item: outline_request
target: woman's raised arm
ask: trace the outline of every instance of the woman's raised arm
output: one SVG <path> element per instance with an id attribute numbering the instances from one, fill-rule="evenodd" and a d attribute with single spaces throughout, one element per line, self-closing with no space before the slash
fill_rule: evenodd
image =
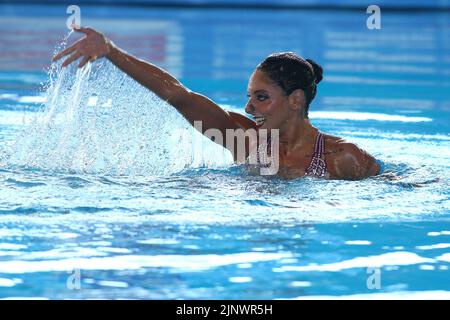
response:
<path id="1" fill-rule="evenodd" d="M 114 64 L 124 72 L 174 107 L 193 125 L 195 121 L 202 121 L 202 133 L 211 128 L 220 130 L 224 138 L 226 137 L 226 129 L 249 128 L 243 127 L 243 123 L 252 125 L 253 121 L 247 118 L 247 121 L 238 121 L 240 117 L 235 114 L 230 114 L 208 98 L 200 94 L 191 91 L 180 83 L 178 80 L 166 71 L 157 66 L 133 56 L 116 46 L 107 38 L 101 33 L 91 28 L 75 27 L 74 30 L 85 34 L 86 36 L 73 44 L 69 47 L 57 54 L 52 60 L 55 61 L 66 55 L 71 54 L 63 63 L 63 67 L 82 57 L 78 67 L 82 67 L 89 61 L 93 61 L 101 57 L 106 57 Z M 224 147 L 226 147 L 224 140 Z"/>

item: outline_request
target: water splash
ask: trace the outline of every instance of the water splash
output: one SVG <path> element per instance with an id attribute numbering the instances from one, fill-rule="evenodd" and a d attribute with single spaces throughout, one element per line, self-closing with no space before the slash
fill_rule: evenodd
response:
<path id="1" fill-rule="evenodd" d="M 185 119 L 172 107 L 122 72 L 105 58 L 93 63 L 88 63 L 83 69 L 78 69 L 75 63 L 66 68 L 59 68 L 61 62 L 53 64 L 49 71 L 49 79 L 45 93 L 46 101 L 31 123 L 19 136 L 11 150 L 8 162 L 12 165 L 68 172 L 100 173 L 106 175 L 151 175 L 168 174 L 192 167 L 205 166 L 219 166 L 229 164 L 230 159 L 222 148 L 214 144 L 193 130 Z"/>

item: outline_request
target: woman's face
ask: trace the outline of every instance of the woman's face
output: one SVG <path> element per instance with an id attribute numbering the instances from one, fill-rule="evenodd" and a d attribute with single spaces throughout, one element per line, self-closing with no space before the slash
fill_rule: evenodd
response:
<path id="1" fill-rule="evenodd" d="M 276 84 L 263 72 L 259 70 L 255 70 L 249 80 L 247 95 L 249 99 L 245 108 L 246 113 L 251 114 L 256 122 L 258 128 L 271 129 L 281 128 L 281 127 L 290 117 L 288 97 L 284 93 L 280 86 Z"/>

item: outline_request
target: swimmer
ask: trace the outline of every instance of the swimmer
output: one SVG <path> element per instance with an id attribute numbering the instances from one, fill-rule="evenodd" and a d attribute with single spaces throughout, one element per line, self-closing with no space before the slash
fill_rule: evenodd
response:
<path id="1" fill-rule="evenodd" d="M 188 89 L 166 71 L 150 63 L 132 56 L 117 46 L 103 34 L 91 28 L 76 26 L 74 30 L 86 35 L 54 56 L 53 61 L 69 55 L 62 64 L 62 68 L 79 59 L 78 67 L 83 67 L 86 63 L 105 57 L 124 72 L 172 106 L 186 118 L 192 126 L 196 120 L 202 122 L 202 133 L 209 129 L 218 129 L 226 138 L 226 130 L 249 129 L 279 129 L 279 166 L 278 175 L 288 178 L 311 176 L 333 179 L 361 179 L 382 173 L 382 163 L 356 145 L 341 138 L 323 133 L 311 124 L 308 115 L 309 107 L 316 94 L 318 84 L 322 79 L 322 68 L 311 59 L 305 59 L 291 52 L 275 53 L 268 56 L 256 67 L 248 82 L 248 101 L 244 110 L 253 117 L 253 120 L 241 114 L 225 110 L 207 97 Z M 236 162 L 238 162 L 236 150 L 230 150 Z M 228 145 L 224 140 L 222 145 L 225 149 Z M 246 150 L 246 157 L 251 153 Z"/>

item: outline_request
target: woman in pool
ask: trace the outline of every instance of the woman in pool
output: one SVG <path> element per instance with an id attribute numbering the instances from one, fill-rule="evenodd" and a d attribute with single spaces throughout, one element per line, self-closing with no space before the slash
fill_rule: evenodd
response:
<path id="1" fill-rule="evenodd" d="M 75 31 L 85 33 L 84 37 L 52 58 L 54 62 L 64 56 L 71 54 L 63 63 L 63 67 L 80 58 L 79 67 L 83 67 L 87 62 L 105 57 L 127 74 L 174 107 L 192 124 L 196 121 L 202 121 L 202 133 L 209 129 L 218 129 L 226 138 L 226 130 L 249 129 L 279 129 L 279 175 L 290 178 L 306 176 L 304 175 L 337 179 L 360 179 L 379 174 L 382 170 L 380 162 L 359 147 L 340 138 L 322 133 L 310 123 L 308 116 L 309 105 L 316 95 L 316 87 L 322 78 L 322 68 L 311 60 L 302 58 L 291 52 L 277 53 L 271 55 L 258 65 L 248 81 L 248 100 L 245 110 L 254 120 L 237 113 L 225 111 L 210 99 L 185 87 L 169 73 L 150 63 L 136 58 L 117 47 L 101 33 L 91 28 L 75 27 Z M 236 162 L 236 150 L 231 150 Z M 222 146 L 227 147 L 225 140 Z"/>

